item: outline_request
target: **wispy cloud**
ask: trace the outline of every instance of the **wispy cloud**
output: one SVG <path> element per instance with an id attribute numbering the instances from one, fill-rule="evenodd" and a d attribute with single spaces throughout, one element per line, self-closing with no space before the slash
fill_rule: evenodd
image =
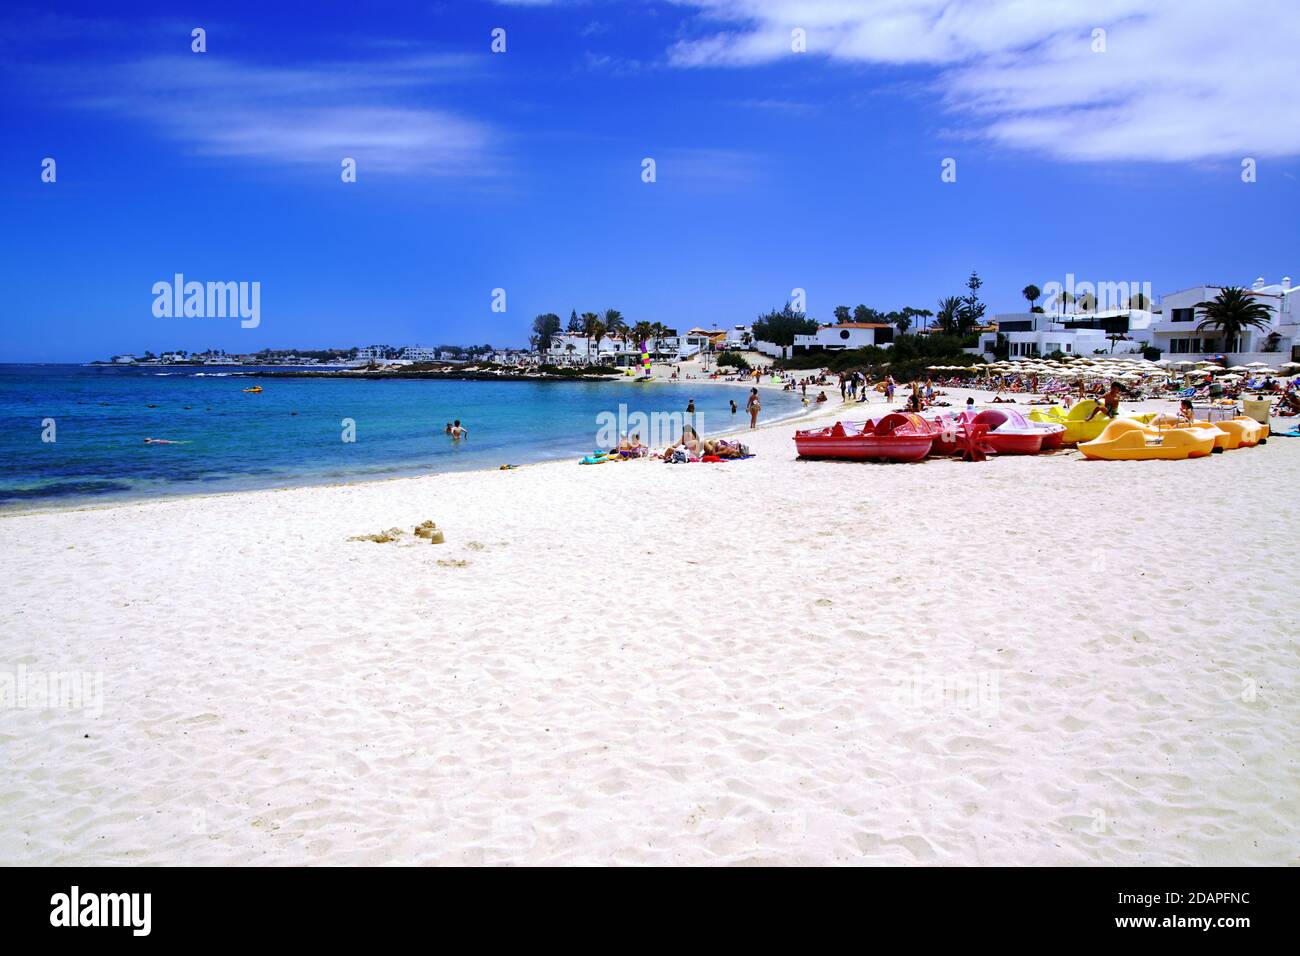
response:
<path id="1" fill-rule="evenodd" d="M 668 50 L 669 62 L 680 67 L 734 67 L 773 62 L 791 56 L 791 30 L 806 30 L 808 56 L 850 63 L 929 66 L 937 70 L 933 88 L 953 112 L 966 117 L 995 142 L 1078 160 L 1125 159 L 1175 161 L 1234 156 L 1288 156 L 1300 154 L 1300 101 L 1295 92 L 1300 33 L 1300 7 L 1292 0 L 1254 0 L 1249 4 L 1186 0 L 945 0 L 671 0 L 698 13 L 701 35 L 679 41 Z M 1104 51 L 1098 51 L 1096 29 L 1104 30 Z"/>
<path id="2" fill-rule="evenodd" d="M 278 67 L 236 62 L 201 53 L 143 59 L 97 69 L 94 91 L 66 78 L 54 87 L 72 107 L 101 111 L 146 124 L 199 155 L 231 157 L 285 165 L 322 164 L 337 166 L 343 157 L 355 158 L 360 172 L 441 176 L 480 176 L 491 172 L 499 136 L 492 126 L 431 103 L 430 88 L 464 79 L 473 66 L 471 58 L 445 55 L 415 55 L 392 59 Z"/>

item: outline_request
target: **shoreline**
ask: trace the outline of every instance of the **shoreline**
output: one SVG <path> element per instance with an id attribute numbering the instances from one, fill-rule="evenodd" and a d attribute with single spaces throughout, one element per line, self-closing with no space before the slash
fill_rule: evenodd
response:
<path id="1" fill-rule="evenodd" d="M 143 505 L 278 492 L 289 492 L 307 489 L 356 487 L 422 479 L 448 475 L 495 473 L 501 470 L 499 466 L 484 465 L 467 468 L 348 480 L 314 481 L 257 488 L 242 488 L 205 492 L 181 492 L 151 496 L 131 497 L 108 501 L 85 501 L 74 504 L 54 504 L 34 508 L 0 507 L 0 520 L 37 515 L 86 512 L 135 507 Z M 810 418 L 817 409 L 810 406 L 759 424 L 757 431 Z M 729 428 L 701 431 L 701 437 L 720 437 L 749 433 L 749 427 L 738 424 Z M 515 466 L 514 470 L 574 462 L 573 457 L 559 457 L 527 462 Z M 647 383 L 676 386 L 698 383 L 673 381 Z M 744 383 L 711 381 L 707 384 L 741 387 Z"/>
<path id="2" fill-rule="evenodd" d="M 205 492 L 184 492 L 97 502 L 93 500 L 72 504 L 30 508 L 0 508 L 0 520 L 41 515 L 103 511 L 157 504 L 320 489 L 344 489 L 422 480 L 452 475 L 479 475 L 500 472 L 500 466 L 483 465 L 469 468 L 345 480 L 310 481 L 256 488 L 242 488 Z M 757 429 L 751 430 L 741 422 L 726 428 L 700 430 L 701 437 L 726 437 L 741 436 L 797 423 L 803 425 L 842 415 L 856 420 L 859 408 L 868 417 L 892 411 L 905 411 L 905 406 L 896 399 L 891 405 L 883 401 L 842 403 L 831 397 L 824 408 L 818 409 L 815 403 L 760 424 Z M 679 386 L 701 384 L 713 386 L 752 387 L 743 382 L 698 379 L 670 380 L 665 378 L 648 384 Z M 555 457 L 515 465 L 514 471 L 575 462 L 572 457 Z M 950 393 L 960 392 L 960 401 L 951 402 L 951 410 L 961 410 L 966 396 L 990 390 L 952 387 L 941 390 Z M 1175 401 L 1171 399 L 1149 399 L 1140 403 L 1128 403 L 1130 407 L 1140 405 L 1139 411 L 1156 411 Z M 1012 406 L 1024 410 L 1048 405 L 1031 405 L 1027 402 L 1015 402 Z M 977 396 L 976 407 L 1005 407 L 981 401 Z M 768 389 L 781 388 L 780 384 L 766 382 Z M 1043 396 L 1020 393 L 1026 398 Z"/>
<path id="3" fill-rule="evenodd" d="M 205 492 L 182 492 L 98 502 L 92 500 L 74 504 L 29 508 L 0 508 L 0 521 L 27 516 L 112 510 L 154 504 L 317 489 L 343 489 L 421 480 L 451 475 L 479 475 L 501 471 L 500 466 L 483 465 L 467 468 L 345 480 L 310 481 L 256 488 L 242 488 Z M 812 423 L 841 414 L 856 420 L 859 408 L 869 417 L 891 411 L 906 411 L 897 398 L 891 406 L 882 401 L 873 402 L 841 403 L 831 396 L 824 408 L 818 409 L 815 403 L 760 424 L 754 431 L 740 422 L 726 428 L 700 430 L 701 437 L 734 437 L 797 423 Z M 713 386 L 752 387 L 748 383 L 705 379 L 675 380 L 664 378 L 646 384 L 679 386 L 700 384 Z M 556 457 L 522 463 L 509 470 L 520 470 L 575 462 L 572 457 Z M 949 410 L 960 411 L 966 396 L 991 391 L 986 388 L 972 389 L 953 386 L 940 390 L 949 393 L 961 392 L 960 401 L 953 401 Z M 1139 411 L 1159 411 L 1176 400 L 1160 398 L 1127 405 L 1140 406 Z M 1050 406 L 1017 401 L 1011 406 L 1023 410 Z M 976 408 L 1004 407 L 976 398 Z M 765 382 L 767 389 L 781 388 L 780 383 Z M 1044 396 L 1018 393 L 1026 399 Z M 738 420 L 744 412 L 737 412 Z"/>

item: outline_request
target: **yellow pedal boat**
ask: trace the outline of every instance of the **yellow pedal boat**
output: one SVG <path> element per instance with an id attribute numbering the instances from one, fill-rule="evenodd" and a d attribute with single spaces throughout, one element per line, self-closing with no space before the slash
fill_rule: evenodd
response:
<path id="1" fill-rule="evenodd" d="M 1267 439 L 1269 428 L 1246 416 L 1237 416 L 1231 419 L 1214 422 L 1214 426 L 1227 436 L 1219 445 L 1226 449 L 1234 449 L 1244 447 L 1252 447 Z M 1195 422 L 1200 425 L 1209 423 Z"/>
<path id="2" fill-rule="evenodd" d="M 1178 460 L 1210 456 L 1223 432 L 1214 425 L 1203 423 L 1167 428 L 1152 427 L 1131 419 L 1117 419 L 1109 422 L 1097 439 L 1079 443 L 1078 448 L 1087 458 L 1098 460 Z"/>
<path id="3" fill-rule="evenodd" d="M 1245 416 L 1238 416 L 1231 419 L 1210 422 L 1198 420 L 1192 422 L 1190 427 L 1208 428 L 1216 430 L 1216 449 L 1232 450 L 1244 447 L 1252 447 L 1267 439 L 1268 433 L 1267 427 L 1252 419 Z M 1187 423 L 1176 416 L 1165 413 L 1153 413 L 1133 417 L 1138 421 L 1150 426 L 1163 429 L 1189 427 Z"/>
<path id="4" fill-rule="evenodd" d="M 1031 421 L 1063 425 L 1065 429 L 1062 439 L 1062 445 L 1071 445 L 1098 438 L 1112 419 L 1101 412 L 1088 422 L 1087 417 L 1099 406 L 1095 400 L 1085 399 L 1074 404 L 1068 411 L 1060 406 L 1033 409 L 1027 416 Z"/>

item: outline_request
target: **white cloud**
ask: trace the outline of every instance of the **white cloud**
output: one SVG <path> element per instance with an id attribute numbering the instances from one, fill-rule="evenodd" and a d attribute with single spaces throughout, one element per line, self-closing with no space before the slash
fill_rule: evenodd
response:
<path id="1" fill-rule="evenodd" d="M 362 175 L 369 172 L 464 176 L 482 174 L 490 168 L 496 134 L 486 124 L 425 103 L 424 89 L 452 79 L 463 79 L 468 65 L 464 57 L 426 56 L 376 62 L 337 63 L 298 67 L 263 67 L 192 54 L 141 60 L 98 72 L 98 85 L 110 92 L 98 92 L 72 87 L 74 103 L 147 123 L 201 155 L 236 157 L 288 165 L 319 164 L 336 167 L 344 156 L 356 159 Z"/>
<path id="2" fill-rule="evenodd" d="M 677 42 L 669 51 L 669 62 L 684 67 L 753 65 L 791 57 L 791 29 L 806 30 L 808 54 L 848 63 L 930 66 L 936 71 L 933 87 L 950 111 L 971 121 L 995 142 L 1078 160 L 1128 159 L 1174 161 L 1233 156 L 1290 156 L 1300 154 L 1300 99 L 1295 95 L 1300 68 L 1300 4 L 1293 0 L 1253 0 L 1249 4 L 1205 0 L 862 0 L 672 0 L 698 11 L 709 34 Z M 1095 28 L 1105 29 L 1105 52 L 1092 51 Z"/>

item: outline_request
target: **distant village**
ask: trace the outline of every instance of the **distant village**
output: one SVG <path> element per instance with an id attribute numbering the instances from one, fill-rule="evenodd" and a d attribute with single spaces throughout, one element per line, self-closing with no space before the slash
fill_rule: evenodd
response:
<path id="1" fill-rule="evenodd" d="M 291 366 L 352 369 L 389 368 L 424 364 L 522 366 L 634 366 L 645 360 L 679 362 L 700 356 L 707 361 L 723 352 L 753 352 L 775 361 L 868 348 L 889 348 L 904 338 L 916 341 L 936 335 L 945 336 L 968 361 L 1107 354 L 1168 361 L 1236 356 L 1238 362 L 1285 353 L 1300 360 L 1300 325 L 1292 308 L 1293 287 L 1289 276 L 1272 285 L 1259 277 L 1249 288 L 1206 284 L 1167 293 L 1154 306 L 1146 294 L 1137 294 L 1119 307 L 1106 308 L 1092 293 L 1076 296 L 1063 289 L 1048 297 L 1048 309 L 1036 304 L 1045 292 L 1032 284 L 1023 290 L 1029 309 L 986 316 L 978 298 L 979 278 L 972 273 L 967 297 L 941 299 L 939 312 L 908 308 L 886 314 L 864 306 L 835 308 L 835 322 L 822 324 L 789 307 L 760 316 L 753 324 L 679 330 L 644 321 L 630 327 L 618 312 L 574 314 L 566 330 L 553 313 L 536 317 L 529 347 L 384 345 L 320 350 L 267 350 L 237 355 L 217 349 L 117 355 L 89 364 L 122 366 L 211 365 Z M 1256 312 L 1254 319 L 1226 318 L 1222 304 L 1235 296 Z"/>
<path id="2" fill-rule="evenodd" d="M 731 330 L 692 328 L 683 335 L 660 326 L 661 335 L 635 341 L 630 333 L 595 336 L 558 332 L 545 343 L 534 342 L 532 348 L 495 348 L 491 345 L 473 346 L 374 345 L 325 350 L 263 350 L 253 353 L 231 353 L 221 350 L 125 353 L 88 364 L 124 366 L 273 366 L 350 368 L 383 367 L 437 363 L 453 364 L 538 365 L 628 365 L 640 361 L 643 344 L 656 360 L 684 360 L 703 352 L 752 348 L 753 338 L 751 326 L 734 326 Z"/>

